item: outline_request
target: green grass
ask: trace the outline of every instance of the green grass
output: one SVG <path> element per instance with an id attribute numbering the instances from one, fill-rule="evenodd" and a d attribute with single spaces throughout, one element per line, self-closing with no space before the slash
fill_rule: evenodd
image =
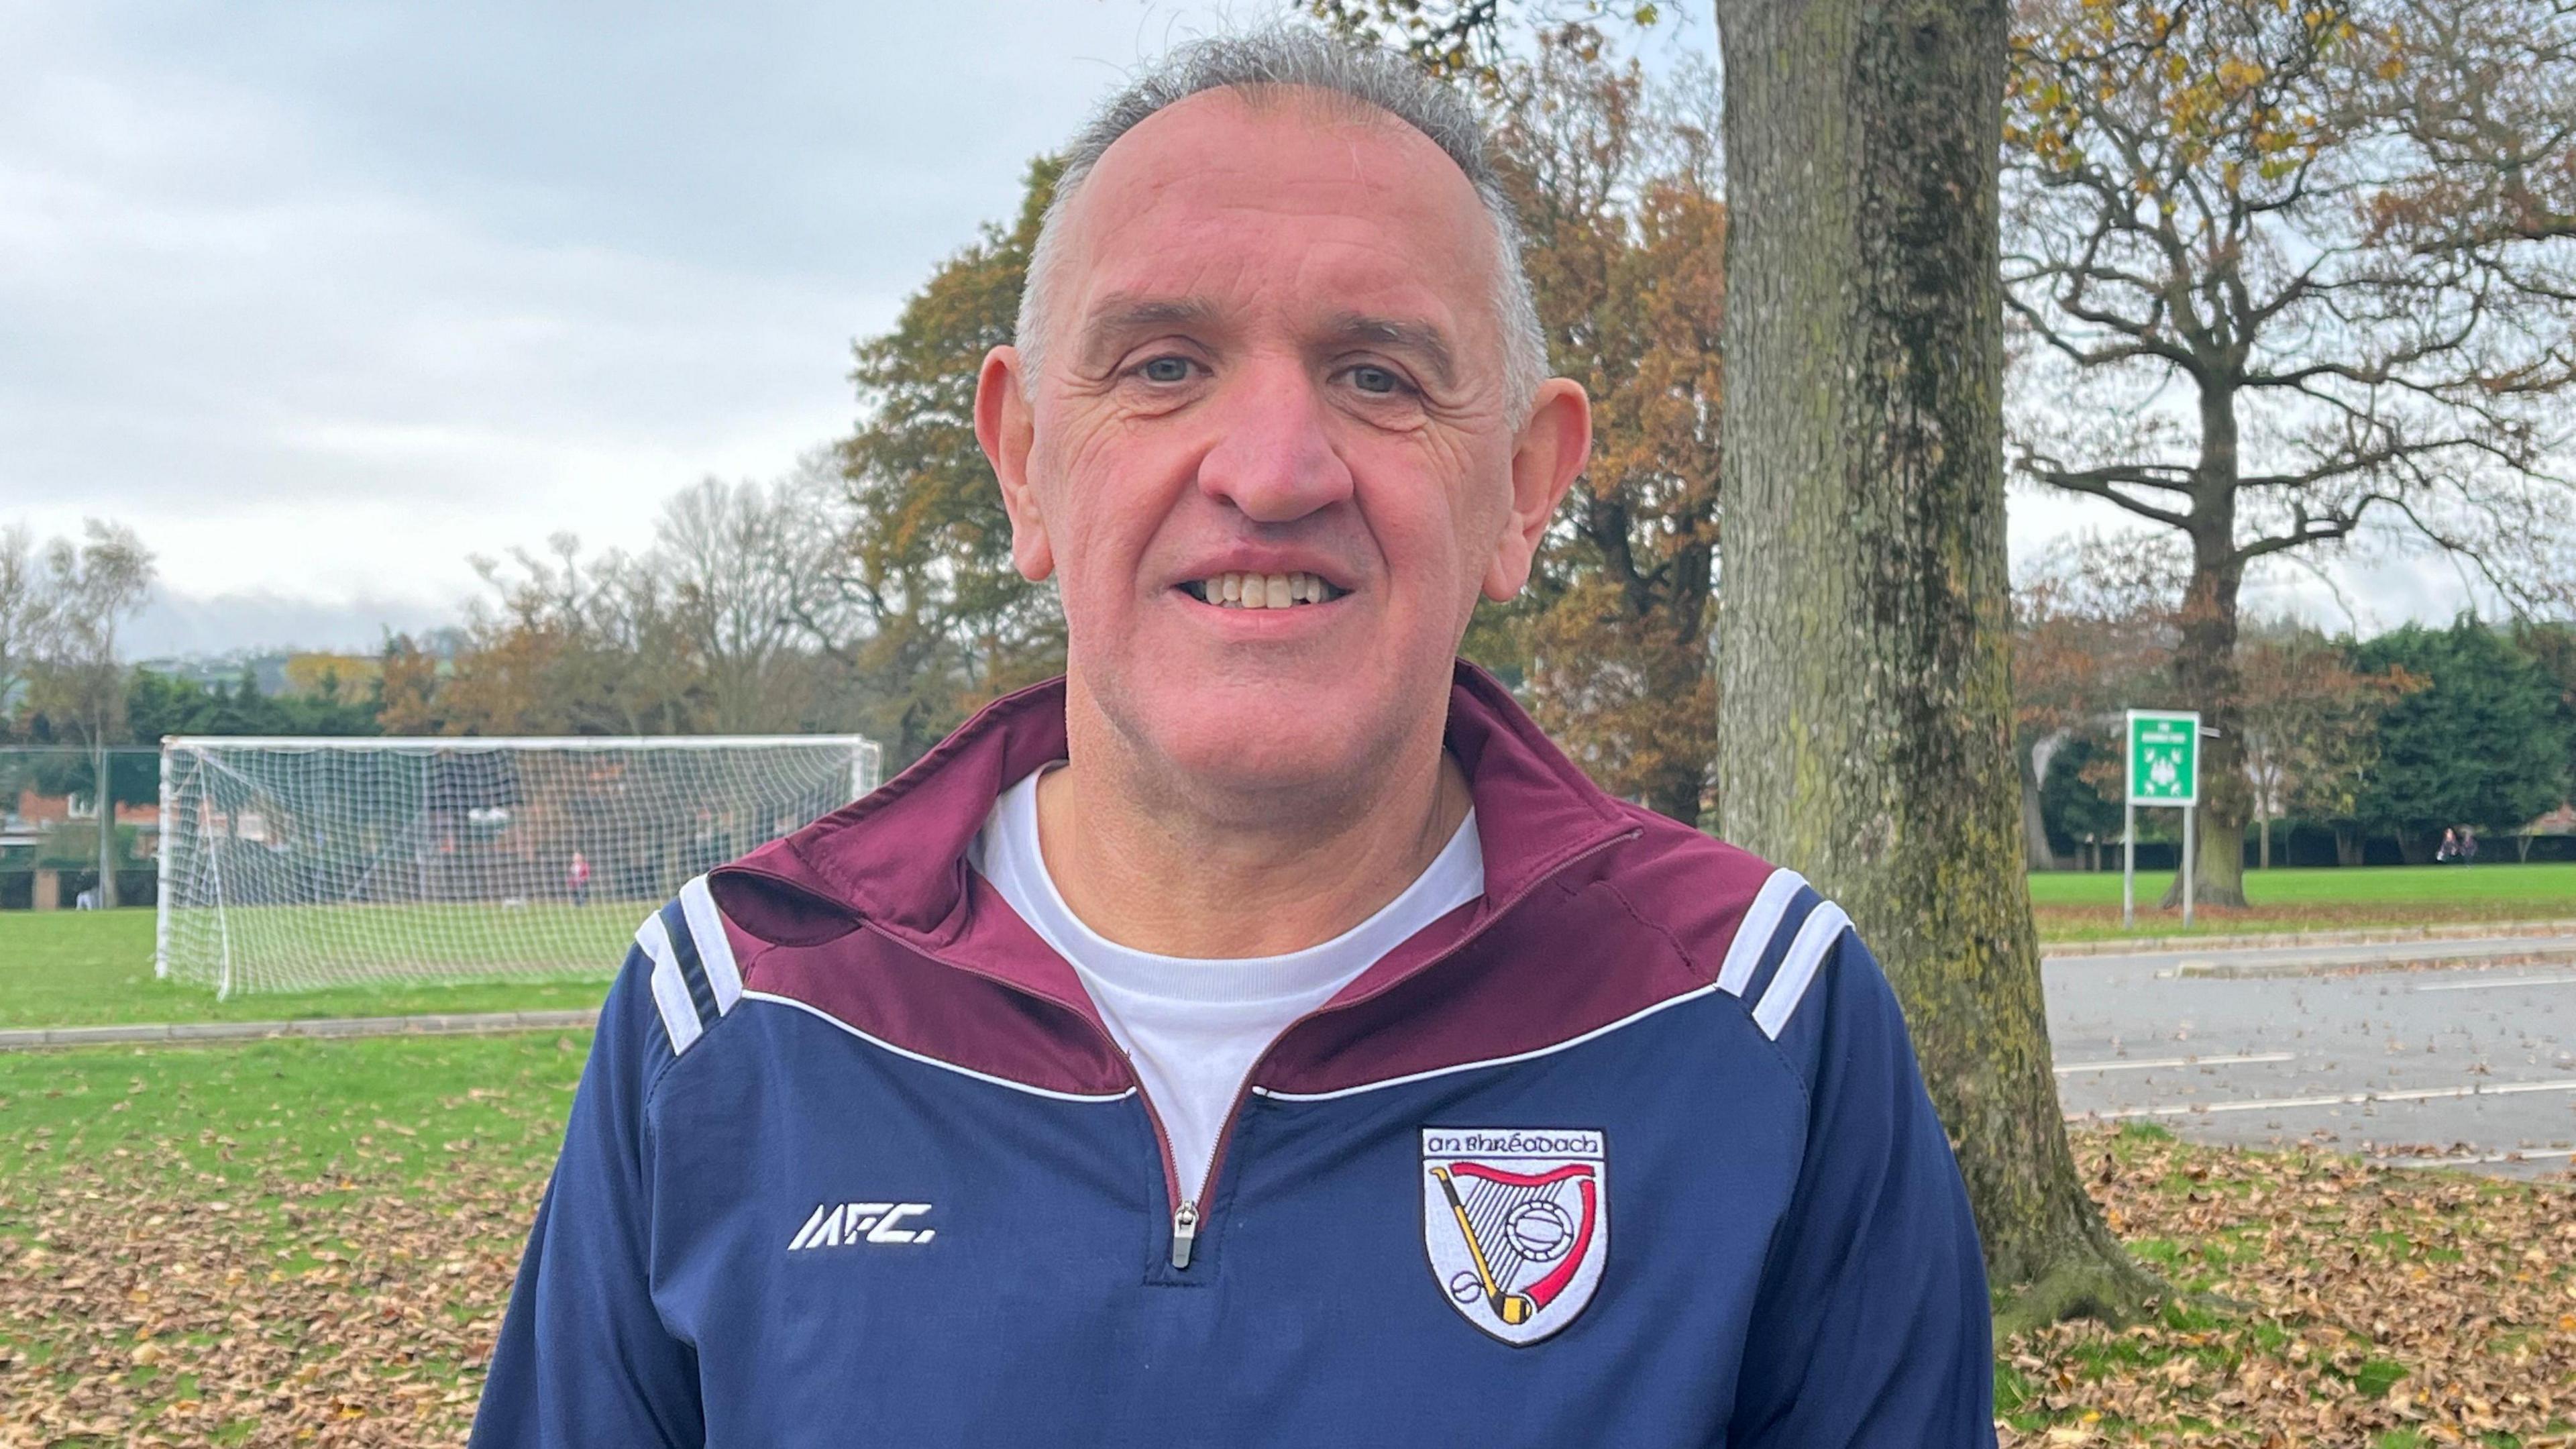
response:
<path id="1" fill-rule="evenodd" d="M 0 1054 L 0 1184 L 24 1186 L 75 1164 L 195 1179 L 188 1196 L 214 1196 L 209 1179 L 245 1184 L 265 1175 L 318 1180 L 360 1174 L 374 1181 L 432 1182 L 467 1153 L 479 1169 L 507 1166 L 540 1175 L 551 1162 L 588 1047 L 587 1031 L 483 1036 L 374 1038 L 339 1041 L 273 1040 L 235 1046 L 80 1049 Z"/>
<path id="2" fill-rule="evenodd" d="M 2528 864 L 2502 863 L 2473 866 L 2399 866 L 2348 868 L 2281 868 L 2245 872 L 2248 901 L 2252 907 L 2358 903 L 2446 905 L 2465 903 L 2528 906 L 2540 913 L 2576 913 L 2576 863 L 2553 862 Z M 2034 904 L 2049 906 L 2118 905 L 2122 880 L 2116 872 L 2040 872 L 2030 876 Z M 2172 872 L 2139 872 L 2136 892 L 2141 903 L 2152 906 L 2172 882 Z"/>
<path id="3" fill-rule="evenodd" d="M 661 904 L 657 901 L 602 901 L 582 908 L 565 903 L 462 903 L 302 906 L 282 905 L 187 909 L 176 912 L 171 926 L 173 962 L 190 963 L 181 973 L 211 979 L 227 956 L 267 981 L 300 986 L 304 972 L 379 968 L 417 975 L 485 975 L 621 957 L 637 924 Z"/>
<path id="4" fill-rule="evenodd" d="M 251 992 L 220 1001 L 206 987 L 153 977 L 155 915 L 147 909 L 108 912 L 0 913 L 0 1028 L 154 1022 L 259 1020 L 574 1008 L 598 1005 L 623 952 L 618 942 L 603 948 L 596 978 L 492 979 L 467 976 L 437 983 L 342 987 L 296 992 Z"/>
<path id="5" fill-rule="evenodd" d="M 2190 932 L 2184 932 L 2178 912 L 2160 906 L 2172 872 L 2141 872 L 2137 879 L 2137 912 L 2134 930 L 2122 931 L 2119 918 L 2121 879 L 2116 872 L 2043 872 L 2029 877 L 2036 918 L 2043 941 L 2062 941 L 2189 934 L 2201 935 L 2372 928 L 2576 917 L 2576 863 L 2505 863 L 2462 867 L 2280 868 L 2245 872 L 2247 908 L 2200 910 Z"/>

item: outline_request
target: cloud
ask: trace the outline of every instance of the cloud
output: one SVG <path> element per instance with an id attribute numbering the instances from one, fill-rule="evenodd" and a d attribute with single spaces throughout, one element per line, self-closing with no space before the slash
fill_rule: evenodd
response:
<path id="1" fill-rule="evenodd" d="M 881 328 L 935 261 L 1015 206 L 1025 160 L 1066 135 L 1105 84 L 1168 37 L 1212 24 L 1207 8 L 1111 1 L 1060 7 L 979 0 L 922 7 L 737 6 L 702 10 L 461 4 L 0 7 L 0 517 L 62 533 L 90 514 L 130 521 L 159 553 L 171 599 L 301 601 L 368 612 L 372 601 L 451 602 L 474 585 L 465 559 L 570 529 L 599 544 L 640 543 L 659 499 L 705 475 L 771 475 L 850 425 L 849 341 Z M 205 628 L 287 626 L 291 614 L 248 604 L 198 611 Z"/>

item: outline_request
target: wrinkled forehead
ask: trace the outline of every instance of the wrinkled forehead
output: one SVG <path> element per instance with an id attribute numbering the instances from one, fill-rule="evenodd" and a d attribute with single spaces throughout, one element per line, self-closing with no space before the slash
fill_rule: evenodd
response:
<path id="1" fill-rule="evenodd" d="M 1062 217 L 1067 233 L 1054 285 L 1063 301 L 1055 325 L 1080 331 L 1103 310 L 1169 302 L 1276 322 L 1313 323 L 1360 313 L 1437 325 L 1462 357 L 1499 370 L 1499 330 L 1492 305 L 1502 260 L 1494 223 L 1466 175 L 1435 142 L 1391 115 L 1346 97 L 1292 87 L 1203 91 L 1154 114 L 1108 147 Z"/>

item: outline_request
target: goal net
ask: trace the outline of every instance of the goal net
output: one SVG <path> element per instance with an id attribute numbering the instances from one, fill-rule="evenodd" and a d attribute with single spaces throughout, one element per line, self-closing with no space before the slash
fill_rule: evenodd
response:
<path id="1" fill-rule="evenodd" d="M 856 799 L 878 783 L 878 748 L 857 736 L 624 738 L 169 738 L 162 748 L 157 974 L 234 993 L 485 976 L 607 973 L 622 959 L 637 922 L 690 878 Z"/>

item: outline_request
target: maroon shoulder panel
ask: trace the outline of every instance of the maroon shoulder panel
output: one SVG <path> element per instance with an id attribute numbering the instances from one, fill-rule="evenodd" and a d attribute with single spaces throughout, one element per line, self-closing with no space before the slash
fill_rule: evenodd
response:
<path id="1" fill-rule="evenodd" d="M 1257 1073 L 1262 1088 L 1296 1094 L 1330 1092 L 1556 1047 L 1712 983 L 1734 931 L 1770 868 L 1758 859 L 1683 826 L 1640 812 L 1637 835 L 1569 868 L 1427 967 L 1393 971 L 1383 989 L 1337 1005 L 1295 1029 Z M 1434 927 L 1401 950 L 1438 953 L 1459 934 Z"/>
<path id="2" fill-rule="evenodd" d="M 818 946 L 786 947 L 743 941 L 753 949 L 743 969 L 746 989 L 788 998 L 891 1046 L 967 1070 L 1044 1090 L 1090 1095 L 1116 1094 L 1135 1084 L 1108 1040 L 1069 1018 L 1062 1008 L 974 974 L 936 962 L 882 935 L 863 929 Z"/>

